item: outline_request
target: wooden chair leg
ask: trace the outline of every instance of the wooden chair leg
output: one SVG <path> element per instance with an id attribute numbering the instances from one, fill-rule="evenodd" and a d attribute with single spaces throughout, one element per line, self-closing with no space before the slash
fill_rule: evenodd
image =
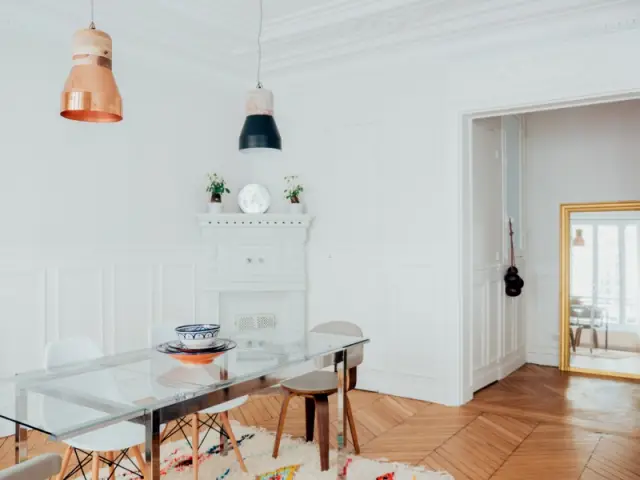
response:
<path id="1" fill-rule="evenodd" d="M 583 328 L 582 327 L 578 327 L 576 332 L 575 343 L 576 341 L 576 346 L 580 346 L 581 342 L 581 337 Z"/>
<path id="2" fill-rule="evenodd" d="M 281 439 L 285 422 L 286 415 L 289 403 L 292 396 L 289 391 L 285 390 L 283 394 L 283 399 L 278 424 L 275 441 L 274 440 L 273 458 L 277 458 Z"/>
<path id="3" fill-rule="evenodd" d="M 346 411 L 354 448 L 355 453 L 359 455 L 360 453 L 360 448 L 357 433 L 355 421 L 350 401 L 348 396 L 346 396 Z"/>
<path id="4" fill-rule="evenodd" d="M 147 474 L 146 463 L 141 453 L 140 447 L 139 446 L 135 446 L 130 448 L 131 451 L 134 456 L 134 457 L 138 463 L 140 469 L 143 473 L 143 477 L 147 478 Z"/>
<path id="5" fill-rule="evenodd" d="M 69 464 L 73 451 L 72 447 L 68 446 L 67 447 L 63 456 L 63 458 L 60 473 L 56 476 L 57 480 L 63 480 L 68 468 Z"/>
<path id="6" fill-rule="evenodd" d="M 199 417 L 198 413 L 191 415 L 192 425 L 192 462 L 193 468 L 194 480 L 198 480 L 199 472 L 199 441 L 200 443 L 199 434 Z"/>
<path id="7" fill-rule="evenodd" d="M 574 353 L 576 352 L 576 342 L 573 330 L 573 329 L 570 325 L 569 329 L 570 339 L 570 345 Z"/>
<path id="8" fill-rule="evenodd" d="M 221 456 L 225 456 L 227 455 L 226 448 L 226 438 L 222 431 L 225 429 L 221 429 L 219 437 L 219 455 Z M 221 421 L 222 421 L 222 417 L 227 415 L 227 412 L 223 412 L 219 414 L 220 420 Z"/>
<path id="9" fill-rule="evenodd" d="M 221 415 L 221 420 L 224 428 L 228 436 L 232 446 L 235 452 L 237 459 L 242 471 L 246 473 L 248 472 L 234 434 L 229 421 L 228 415 Z"/>
<path id="10" fill-rule="evenodd" d="M 321 471 L 327 471 L 329 468 L 329 414 L 328 399 L 327 395 L 316 395 L 315 400 L 317 416 L 318 430 L 318 439 L 320 454 Z"/>
<path id="11" fill-rule="evenodd" d="M 99 480 L 99 475 L 100 463 L 99 452 L 95 451 L 93 452 L 92 453 L 92 480 Z"/>
<path id="12" fill-rule="evenodd" d="M 109 460 L 110 464 L 109 465 L 109 480 L 115 480 L 115 471 L 116 467 L 114 463 L 113 463 L 115 459 L 115 455 L 114 452 L 110 451 L 111 452 L 106 452 L 106 456 L 107 460 Z"/>
<path id="13" fill-rule="evenodd" d="M 305 397 L 305 407 L 306 429 L 306 442 L 312 442 L 314 438 L 315 412 L 315 399 L 311 397 Z"/>
<path id="14" fill-rule="evenodd" d="M 593 328 L 592 329 L 592 343 L 594 348 L 598 349 L 599 347 L 598 334 L 597 329 Z"/>

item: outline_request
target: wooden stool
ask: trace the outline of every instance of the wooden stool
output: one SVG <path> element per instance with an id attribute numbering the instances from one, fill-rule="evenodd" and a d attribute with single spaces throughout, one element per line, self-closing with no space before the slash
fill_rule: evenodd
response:
<path id="1" fill-rule="evenodd" d="M 288 406 L 291 399 L 296 396 L 305 397 L 306 427 L 306 442 L 314 441 L 314 419 L 317 415 L 321 470 L 326 472 L 329 468 L 329 419 L 328 396 L 337 392 L 338 388 L 337 373 L 326 371 L 317 371 L 288 380 L 281 384 L 284 396 L 279 419 L 273 453 L 273 457 L 277 458 Z M 354 418 L 350 402 L 347 395 L 345 405 L 344 405 L 356 454 L 360 454 L 360 450 Z M 355 388 L 357 373 L 357 367 L 349 368 L 348 390 Z"/>

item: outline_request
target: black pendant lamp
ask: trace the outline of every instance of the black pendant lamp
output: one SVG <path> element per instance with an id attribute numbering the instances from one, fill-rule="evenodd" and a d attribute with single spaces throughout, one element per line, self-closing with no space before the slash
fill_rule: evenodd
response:
<path id="1" fill-rule="evenodd" d="M 260 78 L 262 51 L 261 42 L 263 19 L 263 1 L 259 0 L 260 10 L 260 22 L 258 38 L 258 55 L 257 84 L 256 88 L 248 92 L 246 106 L 246 118 L 239 139 L 239 151 L 246 153 L 252 153 L 261 151 L 265 149 L 272 150 L 282 150 L 282 145 L 281 138 L 275 121 L 273 117 L 273 107 L 274 103 L 272 91 L 263 88 Z"/>

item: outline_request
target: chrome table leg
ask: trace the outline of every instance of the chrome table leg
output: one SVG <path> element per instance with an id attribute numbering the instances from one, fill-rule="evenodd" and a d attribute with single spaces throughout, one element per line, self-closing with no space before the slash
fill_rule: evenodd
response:
<path id="1" fill-rule="evenodd" d="M 153 411 L 147 415 L 146 422 L 145 421 L 146 431 L 145 455 L 146 469 L 145 480 L 160 480 L 160 427 L 159 416 L 157 412 Z"/>
<path id="2" fill-rule="evenodd" d="M 342 350 L 342 367 L 338 366 L 337 370 L 338 378 L 337 405 L 337 444 L 338 448 L 337 455 L 337 480 L 345 480 L 347 476 L 346 436 L 346 423 L 347 419 L 345 406 L 348 387 L 348 377 L 347 354 L 347 350 Z"/>
<path id="3" fill-rule="evenodd" d="M 27 433 L 27 429 L 17 422 L 15 425 L 15 463 L 18 464 L 27 460 L 28 454 Z M 17 390 L 15 399 L 16 417 L 18 420 L 26 418 L 27 406 L 27 398 L 25 392 L 22 390 Z"/>
<path id="4" fill-rule="evenodd" d="M 15 463 L 18 464 L 27 460 L 28 456 L 27 433 L 27 429 L 20 425 L 16 423 L 15 426 Z"/>

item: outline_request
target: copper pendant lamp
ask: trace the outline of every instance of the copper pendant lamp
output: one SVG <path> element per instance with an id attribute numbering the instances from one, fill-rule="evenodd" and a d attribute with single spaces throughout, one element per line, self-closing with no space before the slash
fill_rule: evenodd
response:
<path id="1" fill-rule="evenodd" d="M 60 115 L 65 118 L 78 121 L 100 123 L 111 123 L 121 121 L 123 117 L 121 96 L 118 90 L 112 70 L 112 39 L 107 33 L 96 29 L 93 19 L 93 0 L 91 0 L 91 14 L 92 20 L 89 28 L 78 30 L 73 36 L 73 65 L 64 87 L 61 97 L 61 108 Z"/>
<path id="2" fill-rule="evenodd" d="M 268 150 L 282 150 L 281 138 L 273 116 L 273 95 L 271 91 L 263 88 L 260 78 L 261 69 L 262 49 L 261 43 L 263 19 L 263 1 L 259 0 L 260 10 L 260 24 L 258 36 L 258 56 L 257 85 L 255 89 L 249 91 L 246 104 L 246 118 L 239 139 L 239 150 L 244 153 L 250 153 Z"/>

